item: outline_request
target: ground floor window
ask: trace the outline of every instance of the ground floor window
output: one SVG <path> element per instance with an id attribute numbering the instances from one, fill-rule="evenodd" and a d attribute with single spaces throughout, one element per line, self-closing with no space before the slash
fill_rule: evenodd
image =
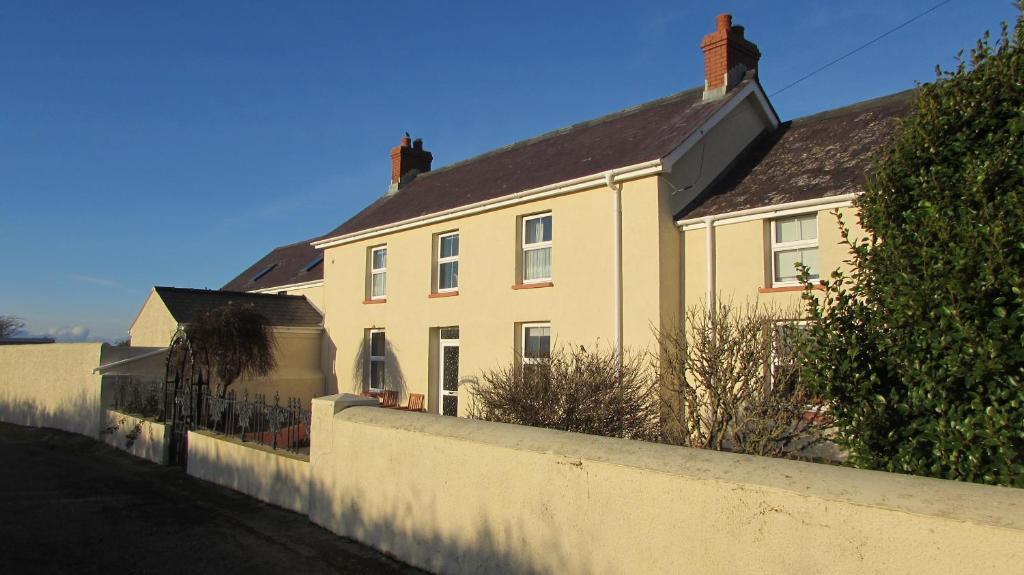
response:
<path id="1" fill-rule="evenodd" d="M 521 351 L 523 374 L 527 377 L 535 376 L 538 372 L 546 367 L 547 361 L 550 357 L 550 323 L 528 323 L 522 325 Z"/>

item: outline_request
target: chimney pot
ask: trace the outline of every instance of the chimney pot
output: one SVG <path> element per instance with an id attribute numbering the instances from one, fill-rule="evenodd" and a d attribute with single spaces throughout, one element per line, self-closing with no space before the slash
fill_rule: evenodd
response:
<path id="1" fill-rule="evenodd" d="M 757 46 L 745 38 L 745 29 L 741 25 L 732 26 L 732 16 L 726 12 L 716 17 L 716 31 L 706 35 L 701 43 L 701 48 L 704 54 L 705 70 L 705 87 L 703 97 L 705 101 L 717 99 L 724 96 L 728 91 L 741 81 L 747 72 L 756 72 L 761 54 Z"/>
<path id="2" fill-rule="evenodd" d="M 397 191 L 401 185 L 409 182 L 419 174 L 431 171 L 432 153 L 423 149 L 422 139 L 411 140 L 409 134 L 405 133 L 401 140 L 400 145 L 392 148 L 391 153 L 392 172 L 389 193 Z"/>
<path id="3" fill-rule="evenodd" d="M 729 30 L 732 26 L 732 15 L 728 13 L 723 13 L 718 15 L 716 19 L 717 31 L 725 31 Z"/>

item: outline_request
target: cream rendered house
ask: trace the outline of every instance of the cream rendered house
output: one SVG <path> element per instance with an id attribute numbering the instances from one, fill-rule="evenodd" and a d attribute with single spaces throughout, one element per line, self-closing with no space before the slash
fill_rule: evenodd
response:
<path id="1" fill-rule="evenodd" d="M 304 295 L 324 313 L 323 364 L 327 393 L 393 390 L 425 394 L 428 412 L 464 416 L 469 401 L 463 384 L 520 355 L 526 363 L 543 357 L 555 342 L 639 351 L 655 349 L 654 330 L 676 326 L 687 306 L 716 295 L 795 302 L 799 297 L 792 265 L 798 260 L 825 274 L 844 260 L 835 226 L 824 212 L 837 207 L 848 214 L 872 154 L 893 132 L 894 118 L 906 113 L 907 96 L 898 96 L 781 124 L 757 79 L 758 48 L 723 14 L 702 44 L 706 73 L 704 86 L 522 142 L 436 170 L 421 141 L 406 137 L 391 151 L 392 185 L 371 205 L 326 235 L 274 250 L 226 285 L 226 289 Z"/>

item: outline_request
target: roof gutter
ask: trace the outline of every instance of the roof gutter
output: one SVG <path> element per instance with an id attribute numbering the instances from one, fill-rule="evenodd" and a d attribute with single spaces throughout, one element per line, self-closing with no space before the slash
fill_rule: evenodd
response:
<path id="1" fill-rule="evenodd" d="M 382 235 L 507 207 L 593 188 L 606 187 L 609 176 L 619 182 L 631 180 L 663 172 L 663 164 L 661 158 L 553 184 L 531 189 L 500 197 L 425 215 L 348 234 L 311 242 L 312 247 L 322 249 L 350 243 Z"/>
<path id="2" fill-rule="evenodd" d="M 274 286 L 252 290 L 249 290 L 249 293 L 254 293 L 275 294 L 279 291 L 287 291 L 317 287 L 323 286 L 324 282 L 323 279 L 319 280 Z"/>
<path id="3" fill-rule="evenodd" d="M 684 230 L 698 229 L 708 226 L 715 226 L 787 215 L 814 207 L 818 210 L 851 206 L 852 202 L 861 192 L 831 196 L 765 206 L 730 212 L 681 220 L 676 221 L 676 225 Z"/>

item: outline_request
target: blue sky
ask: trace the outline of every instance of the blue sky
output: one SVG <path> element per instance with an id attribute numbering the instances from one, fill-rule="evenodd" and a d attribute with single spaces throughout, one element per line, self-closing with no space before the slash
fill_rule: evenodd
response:
<path id="1" fill-rule="evenodd" d="M 122 338 L 152 285 L 218 288 L 275 246 L 304 239 L 334 228 L 386 190 L 389 176 L 389 150 L 405 131 L 423 139 L 438 167 L 557 128 L 702 84 L 701 36 L 713 30 L 715 14 L 729 11 L 763 52 L 759 74 L 768 94 L 938 3 L 931 1 L 791 2 L 517 2 L 513 3 L 393 2 L 66 2 L 5 0 L 0 9 L 0 313 L 22 316 L 31 334 L 56 333 L 63 339 Z M 934 78 L 935 65 L 953 66 L 957 50 L 969 49 L 982 33 L 1016 17 L 1009 0 L 955 0 L 885 39 L 771 99 L 785 120 L 905 89 Z"/>

